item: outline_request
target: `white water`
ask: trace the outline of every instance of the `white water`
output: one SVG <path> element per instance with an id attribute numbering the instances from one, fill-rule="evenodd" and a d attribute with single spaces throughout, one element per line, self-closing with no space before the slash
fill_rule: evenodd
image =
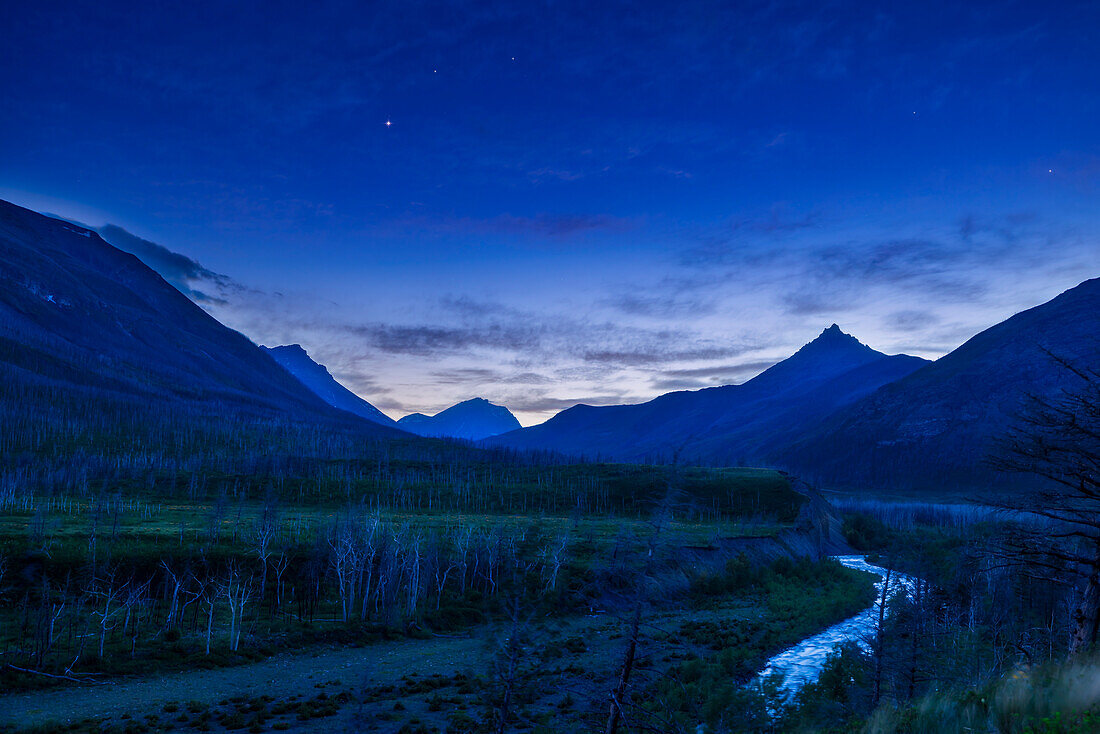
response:
<path id="1" fill-rule="evenodd" d="M 846 567 L 873 573 L 881 578 L 876 584 L 877 600 L 864 611 L 798 643 L 794 646 L 771 658 L 758 677 L 758 681 L 776 673 L 784 675 L 780 690 L 788 695 L 796 692 L 808 683 L 816 682 L 821 673 L 827 658 L 838 644 L 852 640 L 868 651 L 878 622 L 879 608 L 887 569 L 867 563 L 864 556 L 835 556 L 836 560 Z M 886 598 L 891 598 L 903 587 L 907 595 L 913 592 L 915 582 L 912 577 L 893 571 L 890 576 L 890 586 Z"/>

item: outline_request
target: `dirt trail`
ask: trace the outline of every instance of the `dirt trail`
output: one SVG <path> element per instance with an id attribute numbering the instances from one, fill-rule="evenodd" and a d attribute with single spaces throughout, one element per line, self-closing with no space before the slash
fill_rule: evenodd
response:
<path id="1" fill-rule="evenodd" d="M 483 665 L 487 653 L 480 635 L 467 638 L 438 638 L 381 642 L 358 648 L 343 648 L 292 654 L 281 654 L 261 662 L 224 669 L 186 671 L 139 679 L 0 696 L 0 725 L 31 726 L 48 722 L 70 722 L 137 712 L 157 712 L 169 701 L 183 702 L 196 701 L 212 704 L 235 695 L 256 696 L 267 694 L 277 698 L 314 691 L 316 685 L 339 679 L 344 686 L 358 686 L 369 676 L 372 685 L 390 684 L 413 672 L 423 676 L 439 673 L 449 675 Z"/>

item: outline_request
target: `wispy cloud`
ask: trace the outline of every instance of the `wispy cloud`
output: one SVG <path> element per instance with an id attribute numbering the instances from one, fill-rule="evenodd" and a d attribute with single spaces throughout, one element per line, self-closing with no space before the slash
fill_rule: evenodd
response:
<path id="1" fill-rule="evenodd" d="M 933 312 L 926 310 L 912 309 L 893 312 L 887 315 L 885 319 L 888 328 L 904 332 L 917 331 L 938 325 L 943 320 Z"/>
<path id="2" fill-rule="evenodd" d="M 678 362 L 686 362 L 726 358 L 743 353 L 748 347 L 732 346 L 708 346 L 702 345 L 687 349 L 667 348 L 659 348 L 652 345 L 647 349 L 612 349 L 583 351 L 582 356 L 586 362 L 598 363 L 622 366 L 645 366 Z"/>
<path id="3" fill-rule="evenodd" d="M 108 224 L 97 230 L 103 239 L 113 246 L 135 255 L 180 291 L 201 303 L 226 303 L 225 297 L 206 292 L 212 288 L 219 291 L 230 288 L 239 288 L 238 284 L 228 276 L 214 272 L 187 256 L 135 235 L 116 225 Z"/>
<path id="4" fill-rule="evenodd" d="M 349 334 L 366 340 L 368 345 L 389 353 L 418 356 L 430 356 L 448 353 L 465 353 L 477 348 L 486 348 L 504 350 L 519 350 L 537 347 L 540 343 L 540 330 L 536 327 L 510 326 L 495 324 L 487 324 L 479 328 L 449 327 L 422 325 L 407 326 L 378 323 L 347 328 Z"/>
<path id="5" fill-rule="evenodd" d="M 639 289 L 607 299 L 605 303 L 626 314 L 666 319 L 708 315 L 714 313 L 716 308 L 715 299 L 698 293 L 689 294 L 676 289 L 671 292 L 659 292 L 662 286 L 667 287 L 667 283 L 655 289 Z"/>

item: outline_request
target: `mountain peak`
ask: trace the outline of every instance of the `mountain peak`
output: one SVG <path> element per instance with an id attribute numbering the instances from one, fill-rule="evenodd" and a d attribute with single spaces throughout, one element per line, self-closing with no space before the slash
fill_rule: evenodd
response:
<path id="1" fill-rule="evenodd" d="M 822 331 L 819 336 L 801 348 L 800 352 L 808 349 L 815 352 L 824 347 L 833 350 L 838 348 L 863 353 L 878 353 L 860 341 L 855 337 L 843 331 L 837 324 L 833 324 Z"/>
<path id="2" fill-rule="evenodd" d="M 430 417 L 419 414 L 411 414 L 397 421 L 403 428 L 424 436 L 445 436 L 470 440 L 478 440 L 520 428 L 520 424 L 506 407 L 492 403 L 485 398 L 475 397 L 456 404 Z"/>
<path id="3" fill-rule="evenodd" d="M 852 336 L 843 331 L 835 322 L 832 325 L 824 329 L 819 336 L 814 340 L 844 338 L 858 341 Z"/>

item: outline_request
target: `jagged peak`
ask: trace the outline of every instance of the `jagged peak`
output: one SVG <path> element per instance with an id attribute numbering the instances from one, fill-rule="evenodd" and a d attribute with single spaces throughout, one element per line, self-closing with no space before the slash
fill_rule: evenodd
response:
<path id="1" fill-rule="evenodd" d="M 817 351 L 821 348 L 858 348 L 862 350 L 871 350 L 854 336 L 843 331 L 836 323 L 823 330 L 816 338 L 803 346 L 799 351 L 806 350 Z"/>
<path id="2" fill-rule="evenodd" d="M 838 324 L 834 323 L 832 325 L 824 329 L 821 333 L 815 340 L 843 338 L 858 341 L 855 337 L 843 331 Z"/>

